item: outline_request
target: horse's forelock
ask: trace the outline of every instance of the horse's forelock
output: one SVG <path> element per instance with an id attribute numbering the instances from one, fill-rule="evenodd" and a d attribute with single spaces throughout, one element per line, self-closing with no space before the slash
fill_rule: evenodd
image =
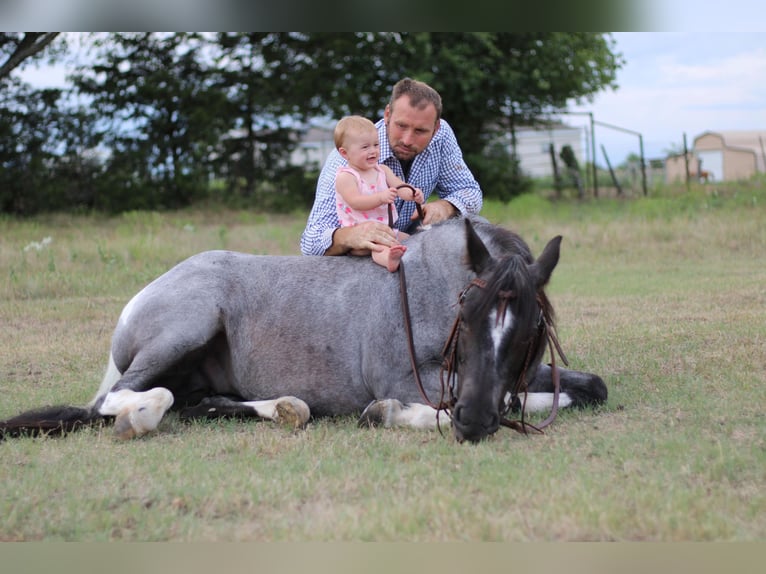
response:
<path id="1" fill-rule="evenodd" d="M 473 298 L 470 307 L 466 309 L 466 319 L 470 321 L 480 321 L 505 301 L 509 309 L 513 309 L 516 322 L 522 325 L 529 324 L 537 312 L 538 307 L 535 303 L 536 297 L 535 287 L 527 268 L 526 260 L 523 255 L 515 254 L 503 258 L 498 261 L 488 276 L 482 278 L 485 283 L 478 294 Z"/>

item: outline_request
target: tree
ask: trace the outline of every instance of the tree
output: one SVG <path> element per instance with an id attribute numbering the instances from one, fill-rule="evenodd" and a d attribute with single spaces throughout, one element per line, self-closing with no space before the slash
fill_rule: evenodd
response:
<path id="1" fill-rule="evenodd" d="M 10 185 L 0 192 L 14 195 L 2 207 L 43 194 L 51 206 L 77 196 L 75 203 L 111 210 L 183 206 L 208 193 L 211 180 L 223 181 L 238 194 L 261 201 L 263 191 L 285 202 L 311 200 L 314 185 L 289 164 L 289 154 L 308 118 L 356 113 L 375 119 L 382 114 L 394 83 L 406 75 L 429 82 L 444 96 L 444 117 L 455 130 L 466 157 L 487 195 L 505 200 L 529 187 L 507 142 L 514 142 L 514 127 L 614 86 L 616 71 L 622 63 L 607 35 L 587 33 L 401 33 L 118 33 L 96 36 L 89 65 L 72 76 L 74 96 L 85 105 L 69 106 L 60 96 L 35 94 L 8 75 L 0 92 L 0 177 Z M 0 65 L 8 69 L 32 58 L 57 54 L 51 39 L 43 46 L 43 33 L 0 34 Z M 19 187 L 35 180 L 35 193 L 27 193 Z M 64 190 L 54 179 L 75 180 Z M 94 157 L 93 146 L 103 146 L 105 154 Z"/>
<path id="2" fill-rule="evenodd" d="M 463 148 L 469 166 L 479 165 L 485 149 L 511 130 L 513 125 L 532 122 L 541 115 L 566 107 L 569 101 L 591 98 L 599 91 L 615 87 L 616 73 L 623 63 L 621 57 L 612 52 L 614 43 L 609 36 L 593 33 L 423 33 L 405 34 L 403 41 L 417 51 L 411 58 L 419 65 L 415 73 L 435 87 L 444 99 L 445 116 L 453 127 Z M 505 195 L 505 190 L 484 185 L 482 169 L 477 169 L 477 176 L 487 196 Z"/>
<path id="3" fill-rule="evenodd" d="M 0 57 L 4 57 L 4 61 L 0 66 L 0 81 L 8 77 L 14 69 L 18 67 L 27 59 L 36 57 L 48 46 L 54 41 L 60 32 L 27 32 L 25 33 L 0 33 Z"/>
<path id="4" fill-rule="evenodd" d="M 493 33 L 479 32 L 419 33 L 314 33 L 291 38 L 296 52 L 304 56 L 295 69 L 295 76 L 303 80 L 295 86 L 309 109 L 337 116 L 349 113 L 358 113 L 375 119 L 382 113 L 394 83 L 406 75 L 428 82 L 441 93 L 444 105 L 444 117 L 455 130 L 469 165 L 475 172 L 487 196 L 509 197 L 504 185 L 518 185 L 518 191 L 529 188 L 520 173 L 515 173 L 519 163 L 511 162 L 512 168 L 491 165 L 492 161 L 506 161 L 494 148 L 498 141 L 504 141 L 514 125 L 532 122 L 541 115 L 565 108 L 570 101 L 591 98 L 599 91 L 615 87 L 616 72 L 622 64 L 621 57 L 613 52 L 614 42 L 608 35 L 593 33 Z M 503 172 L 509 173 L 504 184 Z"/>
<path id="5" fill-rule="evenodd" d="M 220 33 L 217 38 L 217 52 L 214 58 L 216 85 L 225 94 L 229 130 L 222 140 L 217 157 L 219 172 L 228 180 L 230 189 L 238 195 L 253 197 L 259 187 L 263 189 L 263 182 L 277 182 L 289 169 L 286 158 L 297 143 L 293 136 L 307 112 L 301 109 L 300 93 L 295 88 L 299 75 L 295 73 L 298 55 L 291 48 L 288 33 Z"/>
<path id="6" fill-rule="evenodd" d="M 105 141 L 112 149 L 111 161 L 121 177 L 117 192 L 125 198 L 134 197 L 137 205 L 157 207 L 179 207 L 187 204 L 205 193 L 211 175 L 211 158 L 221 134 L 227 125 L 223 94 L 212 85 L 211 72 L 201 56 L 208 42 L 198 34 L 120 33 L 98 42 L 99 52 L 94 63 L 76 73 L 75 84 L 80 92 L 92 98 L 92 106 L 108 124 Z"/>

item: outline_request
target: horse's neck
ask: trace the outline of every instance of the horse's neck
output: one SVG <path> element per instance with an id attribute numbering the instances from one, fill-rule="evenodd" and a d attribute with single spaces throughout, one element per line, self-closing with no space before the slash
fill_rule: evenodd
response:
<path id="1" fill-rule="evenodd" d="M 466 267 L 464 236 L 458 229 L 435 229 L 419 232 L 424 234 L 415 245 L 408 249 L 406 265 L 408 284 L 413 285 L 414 292 L 410 296 L 427 298 L 431 301 L 437 300 L 439 305 L 451 305 L 455 303 L 460 292 L 470 281 L 474 274 Z"/>

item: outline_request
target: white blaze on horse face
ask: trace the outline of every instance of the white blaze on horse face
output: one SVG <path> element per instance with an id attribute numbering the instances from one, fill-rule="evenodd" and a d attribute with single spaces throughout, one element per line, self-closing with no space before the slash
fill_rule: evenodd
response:
<path id="1" fill-rule="evenodd" d="M 502 342 L 505 335 L 512 328 L 514 321 L 513 316 L 508 308 L 505 308 L 503 317 L 498 322 L 497 310 L 493 309 L 488 318 L 490 323 L 490 333 L 493 343 L 496 358 L 499 353 Z"/>

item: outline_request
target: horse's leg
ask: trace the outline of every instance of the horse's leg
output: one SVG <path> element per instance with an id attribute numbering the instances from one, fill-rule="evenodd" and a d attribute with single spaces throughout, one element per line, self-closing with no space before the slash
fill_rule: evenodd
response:
<path id="1" fill-rule="evenodd" d="M 111 365 L 115 362 L 110 355 L 110 367 L 99 391 L 107 394 L 98 396 L 93 402 L 95 408 L 100 415 L 115 417 L 114 432 L 118 438 L 127 439 L 141 436 L 156 429 L 161 419 L 174 403 L 173 393 L 168 389 L 156 384 L 167 372 L 186 355 L 179 350 L 182 346 L 175 347 L 176 354 L 170 353 L 171 346 L 162 347 L 167 351 L 156 350 L 150 345 L 141 349 L 132 360 L 129 366 L 113 384 L 107 378 L 119 372 Z"/>
<path id="2" fill-rule="evenodd" d="M 566 369 L 559 368 L 560 388 L 559 407 L 569 406 L 582 407 L 597 405 L 606 402 L 608 394 L 606 385 L 600 377 L 594 374 Z M 529 384 L 526 407 L 529 412 L 536 411 L 548 410 L 552 407 L 554 387 L 552 378 L 551 367 L 546 364 L 541 364 L 533 381 Z"/>
<path id="3" fill-rule="evenodd" d="M 450 426 L 450 419 L 444 412 L 438 413 L 436 409 L 424 404 L 416 403 L 404 404 L 395 399 L 374 400 L 365 408 L 358 420 L 358 426 L 382 426 L 386 428 L 397 427 L 406 427 L 429 430 L 436 429 L 439 425 Z"/>
<path id="4" fill-rule="evenodd" d="M 161 419 L 173 403 L 173 395 L 168 389 L 161 387 L 156 387 L 145 391 L 137 392 L 126 388 L 109 392 L 106 396 L 98 411 L 101 415 L 110 416 L 115 416 L 114 433 L 119 439 L 128 439 L 141 436 L 156 429 Z"/>
<path id="5" fill-rule="evenodd" d="M 295 397 L 287 396 L 272 400 L 250 401 L 238 401 L 228 397 L 220 396 L 212 396 L 204 399 L 197 405 L 182 409 L 180 415 L 181 419 L 202 418 L 219 418 L 223 417 L 240 418 L 258 418 L 271 420 L 283 425 L 296 428 L 304 428 L 310 417 L 310 409 L 305 402 Z"/>

